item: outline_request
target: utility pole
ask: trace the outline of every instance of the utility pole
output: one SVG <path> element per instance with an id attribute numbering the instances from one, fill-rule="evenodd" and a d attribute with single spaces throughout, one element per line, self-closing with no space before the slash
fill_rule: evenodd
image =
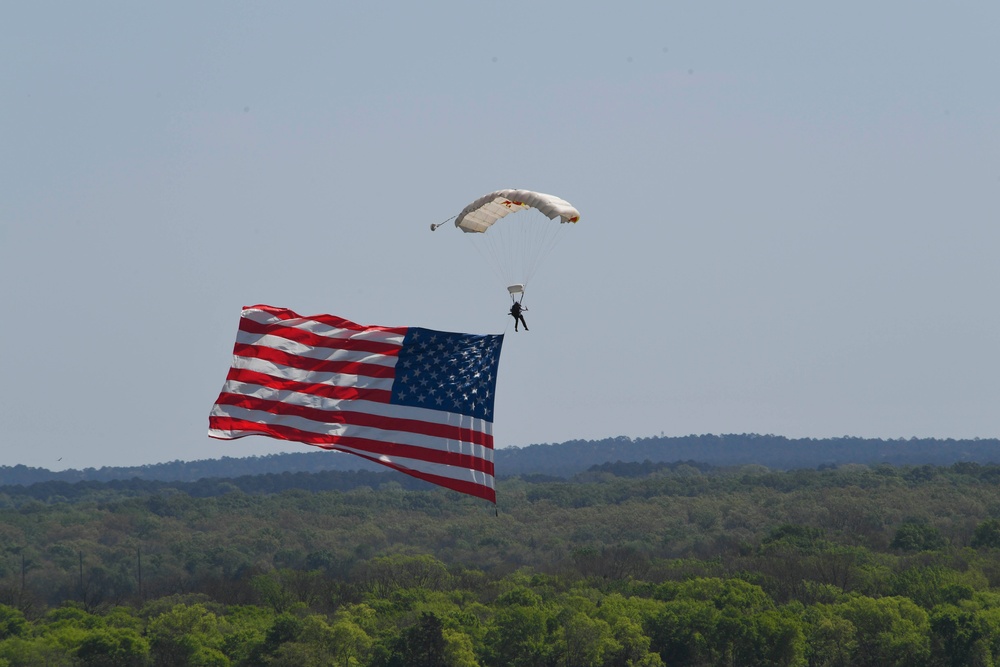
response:
<path id="1" fill-rule="evenodd" d="M 141 548 L 137 546 L 137 564 L 138 582 L 138 586 L 139 600 L 141 605 L 143 603 L 142 582 L 141 555 Z"/>
<path id="2" fill-rule="evenodd" d="M 83 558 L 82 549 L 79 552 L 79 583 L 81 602 L 83 602 L 86 608 L 86 603 L 84 591 L 83 568 Z"/>

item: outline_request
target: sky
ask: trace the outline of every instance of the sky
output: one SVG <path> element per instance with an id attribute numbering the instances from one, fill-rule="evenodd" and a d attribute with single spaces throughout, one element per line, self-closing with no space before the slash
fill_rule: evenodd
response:
<path id="1" fill-rule="evenodd" d="M 361 323 L 504 334 L 493 429 L 498 447 L 628 436 L 757 433 L 791 437 L 992 438 L 1000 436 L 1000 262 L 1000 58 L 1000 4 L 992 2 L 574 2 L 538 3 L 6 2 L 0 10 L 0 463 L 57 469 L 131 465 L 309 450 L 307 446 L 255 437 L 223 442 L 206 437 L 208 413 L 225 379 L 242 306 L 263 303 L 306 314 L 331 313 Z M 513 332 L 507 290 L 454 225 L 428 231 L 480 196 L 506 187 L 558 194 L 582 212 L 534 274 L 525 301 L 530 332 Z"/>

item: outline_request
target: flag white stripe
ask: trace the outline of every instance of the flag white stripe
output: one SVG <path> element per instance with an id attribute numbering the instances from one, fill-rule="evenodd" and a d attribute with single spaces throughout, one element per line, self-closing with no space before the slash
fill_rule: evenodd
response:
<path id="1" fill-rule="evenodd" d="M 494 488 L 494 475 L 457 466 L 452 466 L 396 456 L 381 456 L 359 449 L 336 445 L 338 450 L 357 454 L 364 457 L 381 461 L 387 461 L 420 472 L 462 481 L 467 481 Z"/>
<path id="2" fill-rule="evenodd" d="M 426 423 L 464 428 L 491 435 L 493 426 L 492 422 L 485 420 L 444 411 L 354 399 L 336 399 L 298 392 L 276 389 L 255 384 L 231 380 L 227 380 L 221 392 L 226 393 L 249 396 L 265 400 L 329 411 L 339 411 L 343 410 L 383 417 L 414 420 Z"/>
<path id="3" fill-rule="evenodd" d="M 370 329 L 362 330 L 336 327 L 313 320 L 302 318 L 283 319 L 263 311 L 248 309 L 243 312 L 243 317 L 261 324 L 272 324 L 290 327 L 310 332 L 314 334 L 334 339 L 352 338 L 358 340 L 374 341 L 402 346 L 404 335 L 397 332 Z"/>
<path id="4" fill-rule="evenodd" d="M 388 355 L 371 352 L 318 347 L 307 345 L 281 337 L 277 335 L 251 333 L 239 331 L 237 335 L 237 343 L 266 347 L 307 358 L 334 361 L 343 361 L 367 363 L 390 367 L 394 367 L 398 358 L 394 355 Z"/>
<path id="5" fill-rule="evenodd" d="M 408 445 L 439 452 L 468 455 L 489 462 L 493 462 L 493 449 L 465 441 L 383 428 L 321 422 L 298 416 L 278 414 L 230 405 L 221 405 L 215 404 L 210 414 L 219 417 L 229 417 L 266 425 L 287 427 L 313 434 L 367 439 L 388 444 Z M 241 430 L 236 432 L 246 432 L 250 434 L 260 434 L 254 431 Z M 229 431 L 216 430 L 216 432 L 225 434 Z"/>
<path id="6" fill-rule="evenodd" d="M 252 357 L 235 356 L 232 364 L 233 368 L 258 372 L 278 378 L 296 381 L 344 387 L 354 387 L 372 389 L 380 389 L 391 391 L 393 383 L 393 378 L 373 378 L 361 375 L 312 371 L 294 368 Z"/>

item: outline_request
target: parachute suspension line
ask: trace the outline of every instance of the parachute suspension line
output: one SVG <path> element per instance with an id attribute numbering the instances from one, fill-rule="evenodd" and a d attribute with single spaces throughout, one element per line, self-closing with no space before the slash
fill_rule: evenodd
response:
<path id="1" fill-rule="evenodd" d="M 488 232 L 467 234 L 483 260 L 483 264 L 488 264 L 506 286 L 520 285 L 523 292 L 544 260 L 552 251 L 562 238 L 565 224 L 548 218 L 538 211 L 526 211 L 518 213 L 491 227 Z"/>
<path id="2" fill-rule="evenodd" d="M 504 266 L 510 266 L 509 262 L 506 265 L 503 258 L 505 254 L 502 250 L 503 244 L 498 239 L 498 235 L 494 234 L 468 234 L 471 243 L 479 254 L 482 259 L 484 264 L 488 265 L 498 278 L 502 281 L 507 281 L 506 284 L 510 284 L 510 271 L 504 271 Z"/>
<path id="3" fill-rule="evenodd" d="M 526 288 L 545 257 L 550 254 L 560 240 L 563 226 L 578 221 L 581 215 L 570 203 L 555 196 L 526 190 L 506 189 L 490 193 L 472 202 L 455 218 L 482 258 L 504 282 L 513 301 L 520 304 Z M 433 230 L 444 223 L 430 225 Z"/>
<path id="4" fill-rule="evenodd" d="M 537 212 L 526 216 L 519 221 L 520 228 L 518 242 L 511 245 L 516 248 L 517 257 L 513 260 L 513 265 L 518 267 L 518 273 L 514 278 L 525 286 L 529 284 L 545 259 L 552 251 L 562 236 L 563 224 L 543 217 L 541 213 Z"/>
<path id="5" fill-rule="evenodd" d="M 525 285 L 532 279 L 537 270 L 562 239 L 566 223 L 545 221 L 549 224 L 540 225 L 541 231 L 525 250 L 529 257 L 525 271 L 524 279 Z"/>

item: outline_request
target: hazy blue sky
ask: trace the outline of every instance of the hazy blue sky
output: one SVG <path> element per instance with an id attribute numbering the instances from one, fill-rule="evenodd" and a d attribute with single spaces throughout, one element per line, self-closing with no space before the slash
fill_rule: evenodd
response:
<path id="1" fill-rule="evenodd" d="M 997 437 L 1000 433 L 1000 215 L 1000 4 L 993 2 L 711 2 L 611 3 L 575 1 L 542 3 L 6 2 L 0 12 L 0 463 L 60 468 L 136 464 L 309 449 L 258 437 L 223 443 L 206 437 L 208 413 L 228 370 L 241 306 L 262 303 L 368 323 L 507 335 L 500 367 L 495 432 L 499 447 L 604 437 L 756 432 L 799 437 Z M 531 332 L 512 332 L 506 291 L 455 227 L 428 230 L 486 192 L 510 186 L 558 194 L 583 213 L 535 276 L 526 301 Z"/>

